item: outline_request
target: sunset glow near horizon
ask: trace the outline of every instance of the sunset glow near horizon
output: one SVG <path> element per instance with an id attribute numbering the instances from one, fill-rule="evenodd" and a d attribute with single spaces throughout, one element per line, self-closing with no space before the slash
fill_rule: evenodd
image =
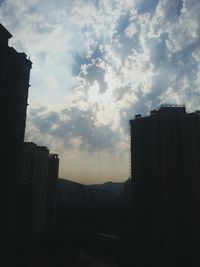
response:
<path id="1" fill-rule="evenodd" d="M 161 103 L 186 104 L 187 111 L 200 110 L 200 4 L 199 0 L 101 0 L 41 0 L 0 0 L 0 21 L 13 36 L 9 43 L 18 51 L 25 52 L 33 63 L 30 80 L 29 101 L 26 130 L 26 141 L 32 141 L 39 145 L 47 146 L 51 152 L 60 154 L 60 177 L 84 183 L 101 183 L 109 180 L 116 181 L 125 181 L 129 176 L 130 143 L 129 138 L 129 120 L 139 113 L 147 115 L 151 109 L 157 109 Z"/>

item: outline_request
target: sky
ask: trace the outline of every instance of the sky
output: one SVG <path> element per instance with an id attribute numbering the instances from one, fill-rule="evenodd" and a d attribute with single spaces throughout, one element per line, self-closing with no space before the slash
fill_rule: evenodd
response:
<path id="1" fill-rule="evenodd" d="M 200 109 L 200 0 L 66 0 L 0 0 L 0 22 L 12 33 L 13 37 L 10 41 L 10 46 L 14 46 L 19 51 L 24 51 L 33 63 L 31 73 L 29 93 L 29 102 L 26 127 L 26 141 L 32 141 L 39 145 L 46 145 L 52 152 L 60 154 L 60 167 L 59 176 L 68 179 L 88 184 L 108 181 L 125 181 L 130 175 L 130 138 L 129 121 L 137 114 L 148 115 L 150 110 L 159 108 L 160 103 L 185 104 L 188 112 Z"/>

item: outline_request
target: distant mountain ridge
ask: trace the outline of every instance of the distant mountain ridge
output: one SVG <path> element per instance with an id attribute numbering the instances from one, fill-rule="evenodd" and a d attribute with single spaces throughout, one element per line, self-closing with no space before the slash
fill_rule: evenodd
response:
<path id="1" fill-rule="evenodd" d="M 65 179 L 61 178 L 58 179 L 57 188 L 57 201 L 67 203 L 71 202 L 76 201 L 78 202 L 88 200 L 110 200 L 118 198 L 123 190 L 124 186 L 124 182 L 108 182 L 101 184 L 88 185 L 84 185 L 80 183 Z"/>
<path id="2" fill-rule="evenodd" d="M 89 187 L 95 188 L 111 192 L 116 194 L 120 194 L 123 190 L 124 186 L 124 182 L 113 182 L 109 181 L 102 184 L 99 184 L 89 185 Z"/>

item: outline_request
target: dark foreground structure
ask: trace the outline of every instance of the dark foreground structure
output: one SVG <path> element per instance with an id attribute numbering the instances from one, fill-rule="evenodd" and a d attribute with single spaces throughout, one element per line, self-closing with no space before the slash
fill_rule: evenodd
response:
<path id="1" fill-rule="evenodd" d="M 59 158 L 57 154 L 49 154 L 49 150 L 43 146 L 39 146 L 32 142 L 24 142 L 21 158 L 21 168 L 19 182 L 19 186 L 20 190 L 19 194 L 17 224 L 17 239 L 16 260 L 17 266 L 24 267 L 22 266 L 28 267 L 34 256 L 35 246 L 38 245 L 39 241 L 44 234 L 47 235 L 55 230 L 56 216 L 56 186 L 58 178 L 59 162 Z"/>
<path id="2" fill-rule="evenodd" d="M 159 110 L 155 110 L 151 112 L 150 116 L 144 117 L 140 115 L 136 115 L 134 119 L 130 121 L 131 129 L 131 162 L 132 178 L 134 187 L 135 209 L 135 233 L 134 254 L 135 267 L 175 267 L 179 266 L 184 267 L 191 267 L 200 266 L 200 259 L 199 255 L 200 247 L 200 112 L 197 111 L 193 113 L 187 114 L 184 106 L 177 106 L 163 105 Z"/>
<path id="3" fill-rule="evenodd" d="M 0 138 L 1 142 L 0 149 L 0 224 L 0 266 L 4 267 L 10 266 L 14 266 L 12 262 L 15 241 L 16 229 L 15 230 L 17 207 L 17 200 L 18 184 L 17 180 L 19 173 L 19 168 L 20 155 L 24 139 L 25 126 L 27 103 L 30 71 L 32 64 L 30 60 L 28 60 L 25 54 L 17 52 L 14 48 L 8 46 L 8 41 L 12 36 L 0 23 Z"/>

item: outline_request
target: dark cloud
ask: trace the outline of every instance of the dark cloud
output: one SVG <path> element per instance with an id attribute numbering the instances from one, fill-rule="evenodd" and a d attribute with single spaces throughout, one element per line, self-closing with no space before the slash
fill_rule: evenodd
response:
<path id="1" fill-rule="evenodd" d="M 80 77 L 85 79 L 91 85 L 96 81 L 98 82 L 100 90 L 100 93 L 104 93 L 105 92 L 107 88 L 107 84 L 105 81 L 105 75 L 106 71 L 104 67 L 100 64 L 104 64 L 104 63 L 101 59 L 97 58 L 98 59 L 92 60 L 92 63 L 87 65 L 86 69 L 80 73 Z"/>
<path id="2" fill-rule="evenodd" d="M 114 46 L 114 51 L 115 49 L 116 53 L 120 55 L 123 61 L 125 60 L 127 56 L 131 54 L 133 49 L 142 54 L 143 50 L 143 49 L 140 42 L 141 26 L 139 22 L 137 21 L 132 21 L 130 12 L 126 12 L 128 13 L 124 16 L 120 17 L 119 21 L 117 23 L 116 27 L 116 31 L 113 38 L 114 42 L 119 44 L 118 46 Z M 135 33 L 131 36 L 127 36 L 129 35 L 125 31 L 129 28 L 127 27 L 132 28 L 133 26 L 136 30 Z"/>
<path id="3" fill-rule="evenodd" d="M 47 113 L 41 117 L 40 110 L 33 110 L 30 114 L 30 119 L 34 127 L 42 134 L 48 134 L 53 137 L 56 137 L 63 141 L 63 145 L 67 148 L 72 148 L 73 146 L 71 140 L 77 137 L 80 142 L 80 149 L 91 151 L 112 151 L 115 147 L 119 138 L 118 133 L 114 131 L 107 125 L 97 125 L 95 114 L 92 110 L 82 110 L 76 107 L 72 108 L 66 109 L 59 113 L 53 112 Z"/>
<path id="4" fill-rule="evenodd" d="M 181 11 L 183 7 L 183 1 L 180 0 L 177 6 L 177 15 L 180 16 L 181 15 Z"/>
<path id="5" fill-rule="evenodd" d="M 104 54 L 102 50 L 101 48 L 100 50 L 100 44 L 97 45 L 92 47 L 90 47 L 91 52 L 90 54 L 86 53 L 82 53 L 82 54 L 78 52 L 75 52 L 73 56 L 73 63 L 71 67 L 73 77 L 74 76 L 78 76 L 81 71 L 81 65 L 86 64 L 86 65 L 91 64 L 93 60 L 98 59 L 96 58 L 102 59 L 104 58 Z"/>
<path id="6" fill-rule="evenodd" d="M 181 11 L 183 7 L 183 1 L 181 0 L 175 0 L 171 1 L 160 1 L 162 5 L 163 2 L 165 6 L 165 17 L 171 20 L 173 19 L 171 18 L 177 19 L 178 19 L 178 18 L 181 13 Z"/>
<path id="7" fill-rule="evenodd" d="M 71 69 L 72 72 L 71 72 L 73 76 L 78 76 L 81 71 L 81 65 L 83 64 L 87 64 L 91 63 L 91 59 L 86 56 L 85 54 L 83 55 L 79 54 L 81 53 L 76 52 L 73 57 L 73 63 Z"/>
<path id="8" fill-rule="evenodd" d="M 6 1 L 4 0 L 0 0 L 0 5 Z"/>
<path id="9" fill-rule="evenodd" d="M 30 115 L 30 117 L 34 126 L 38 129 L 41 133 L 46 134 L 50 131 L 52 127 L 58 123 L 59 123 L 60 119 L 59 118 L 59 114 L 56 114 L 58 113 L 52 111 L 48 113 L 46 113 L 46 111 L 45 107 L 40 107 L 42 108 L 39 108 L 31 110 Z M 45 114 L 44 112 L 45 110 Z"/>

